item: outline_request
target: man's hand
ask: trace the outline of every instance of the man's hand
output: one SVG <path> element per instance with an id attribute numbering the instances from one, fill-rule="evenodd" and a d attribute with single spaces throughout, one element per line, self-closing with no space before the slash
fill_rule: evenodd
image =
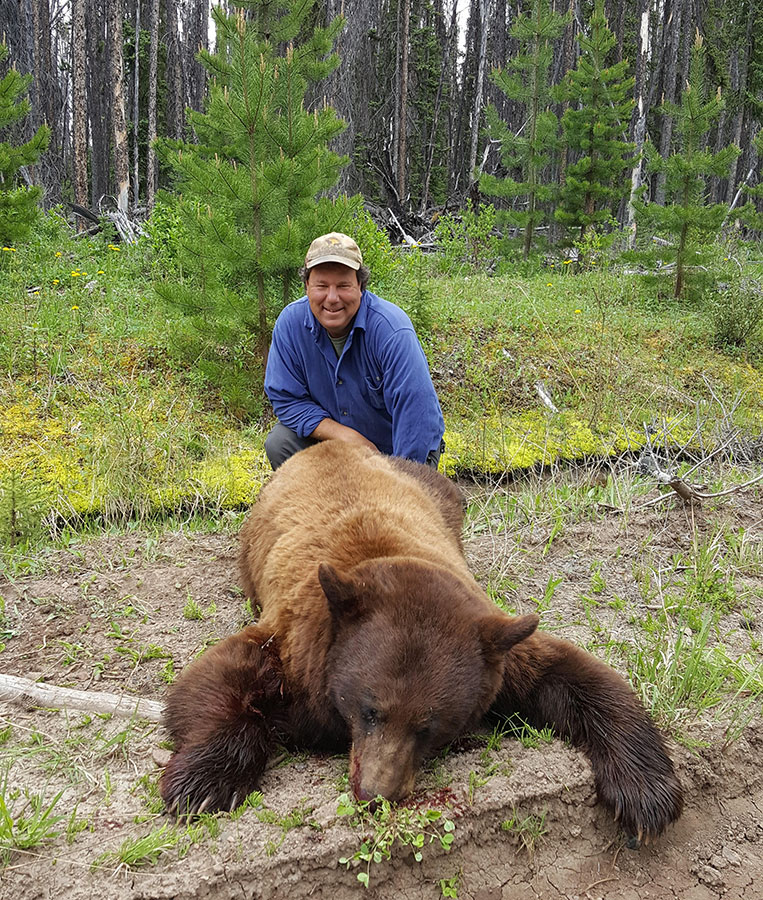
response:
<path id="1" fill-rule="evenodd" d="M 377 450 L 376 446 L 359 432 L 352 428 L 343 425 L 329 418 L 324 418 L 318 425 L 310 435 L 311 438 L 322 441 L 327 440 L 337 440 L 368 447 L 372 449 Z"/>

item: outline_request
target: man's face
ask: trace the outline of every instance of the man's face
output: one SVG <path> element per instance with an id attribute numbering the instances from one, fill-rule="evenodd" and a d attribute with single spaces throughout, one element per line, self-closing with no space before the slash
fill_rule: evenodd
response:
<path id="1" fill-rule="evenodd" d="M 357 272 L 350 267 L 337 263 L 322 263 L 309 269 L 306 287 L 309 304 L 315 317 L 331 337 L 337 338 L 345 335 L 349 332 L 352 321 L 360 306 L 362 292 L 357 277 Z"/>

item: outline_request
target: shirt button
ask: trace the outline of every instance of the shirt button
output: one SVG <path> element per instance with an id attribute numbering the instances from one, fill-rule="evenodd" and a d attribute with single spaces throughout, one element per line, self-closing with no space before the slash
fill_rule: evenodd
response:
<path id="1" fill-rule="evenodd" d="M 342 414 L 343 416 L 347 416 L 348 414 L 347 410 L 342 410 Z"/>
<path id="2" fill-rule="evenodd" d="M 337 385 L 341 385 L 343 384 L 343 380 L 342 379 L 338 379 L 337 381 Z"/>

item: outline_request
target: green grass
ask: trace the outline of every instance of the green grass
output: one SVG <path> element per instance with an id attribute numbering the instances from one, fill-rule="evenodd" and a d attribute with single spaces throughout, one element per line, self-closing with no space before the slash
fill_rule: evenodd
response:
<path id="1" fill-rule="evenodd" d="M 59 804 L 64 793 L 62 789 L 50 800 L 40 794 L 9 788 L 9 769 L 5 769 L 0 784 L 0 868 L 8 862 L 13 850 L 30 850 L 46 842 L 55 840 L 65 829 L 60 824 L 67 818 Z"/>
<path id="2" fill-rule="evenodd" d="M 39 236 L 5 260 L 0 290 L 0 363 L 5 374 L 0 389 L 0 532 L 18 557 L 28 545 L 56 538 L 65 523 L 117 523 L 247 508 L 268 472 L 262 445 L 268 422 L 240 422 L 241 413 L 214 382 L 194 349 L 187 320 L 157 300 L 150 284 L 165 264 L 146 242 L 117 249 L 108 237 L 74 241 L 48 217 Z M 727 422 L 758 435 L 763 428 L 763 351 L 725 354 L 714 348 L 712 318 L 700 303 L 666 301 L 650 293 L 639 278 L 616 267 L 573 274 L 561 258 L 493 277 L 476 274 L 428 277 L 429 298 L 421 332 L 445 414 L 447 450 L 443 458 L 444 470 L 496 473 L 638 449 L 644 442 L 643 422 L 654 425 L 657 441 L 674 445 L 709 440 L 719 400 L 732 409 L 732 397 L 744 393 Z M 403 263 L 387 278 L 383 293 L 406 304 L 412 275 Z M 548 390 L 560 412 L 550 413 L 538 398 L 537 381 Z M 719 253 L 718 279 L 732 265 Z M 759 268 L 745 262 L 747 275 L 760 276 Z M 255 373 L 251 379 L 251 394 L 261 391 Z"/>

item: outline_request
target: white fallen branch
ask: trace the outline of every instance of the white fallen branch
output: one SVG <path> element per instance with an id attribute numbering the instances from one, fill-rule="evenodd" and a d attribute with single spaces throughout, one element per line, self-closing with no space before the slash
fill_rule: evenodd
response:
<path id="1" fill-rule="evenodd" d="M 107 713 L 122 717 L 134 717 L 156 722 L 161 721 L 163 713 L 163 703 L 128 695 L 119 695 L 103 692 L 84 691 L 32 681 L 22 677 L 0 674 L 0 700 L 37 705 L 52 708 L 78 709 L 93 713 Z"/>

